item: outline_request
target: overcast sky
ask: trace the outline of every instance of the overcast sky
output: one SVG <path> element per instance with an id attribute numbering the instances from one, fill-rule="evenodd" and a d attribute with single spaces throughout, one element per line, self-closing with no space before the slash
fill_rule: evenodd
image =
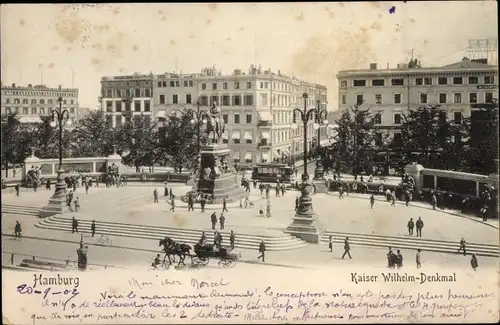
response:
<path id="1" fill-rule="evenodd" d="M 348 3 L 177 4 L 65 5 L 1 5 L 1 77 L 3 84 L 39 84 L 41 79 L 39 66 L 43 64 L 43 83 L 50 86 L 72 87 L 72 69 L 75 73 L 74 86 L 80 88 L 80 106 L 95 108 L 100 91 L 100 77 L 106 76 L 168 71 L 199 72 L 202 67 L 214 65 L 225 74 L 239 68 L 245 71 L 254 63 L 310 81 L 328 86 L 329 109 L 336 109 L 338 103 L 336 73 L 344 69 L 368 68 L 371 61 L 385 68 L 388 63 L 394 68 L 398 62 L 408 62 L 413 48 L 415 57 L 421 60 L 423 66 L 437 66 L 452 63 L 467 55 L 468 38 L 497 38 L 497 16 L 496 1 L 479 1 Z M 396 9 L 392 15 L 388 12 L 393 5 Z"/>

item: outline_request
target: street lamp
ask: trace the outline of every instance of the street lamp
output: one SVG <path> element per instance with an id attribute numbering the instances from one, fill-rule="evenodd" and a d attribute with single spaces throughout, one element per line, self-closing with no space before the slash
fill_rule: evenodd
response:
<path id="1" fill-rule="evenodd" d="M 312 114 L 314 113 L 318 116 L 318 109 L 314 108 L 307 110 L 307 102 L 308 94 L 304 92 L 302 96 L 304 100 L 304 106 L 303 110 L 296 108 L 293 110 L 294 116 L 293 120 L 292 127 L 297 127 L 296 119 L 298 114 L 300 116 L 300 120 L 303 122 L 303 126 L 304 154 L 304 171 L 302 177 L 303 182 L 310 179 L 307 170 L 307 128 L 308 122 L 311 118 Z M 316 121 L 320 118 L 317 117 L 317 119 L 314 124 L 314 129 L 317 130 L 319 129 L 319 125 Z"/>
<path id="2" fill-rule="evenodd" d="M 54 194 L 49 200 L 49 202 L 40 212 L 40 217 L 47 217 L 56 214 L 64 213 L 66 209 L 66 196 L 65 194 L 67 186 L 63 175 L 64 171 L 62 164 L 62 155 L 63 145 L 62 141 L 63 127 L 63 123 L 71 127 L 71 122 L 68 110 L 62 108 L 63 99 L 59 96 L 58 101 L 59 105 L 58 109 L 52 110 L 52 115 L 53 121 L 49 124 L 53 127 L 59 126 L 58 143 L 59 141 L 59 165 L 57 173 L 57 181 Z"/>

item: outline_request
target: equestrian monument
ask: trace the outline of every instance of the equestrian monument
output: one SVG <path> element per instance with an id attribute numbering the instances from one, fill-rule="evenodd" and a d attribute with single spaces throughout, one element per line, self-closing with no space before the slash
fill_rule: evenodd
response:
<path id="1" fill-rule="evenodd" d="M 201 148 L 198 160 L 198 165 L 195 171 L 195 183 L 191 191 L 181 197 L 182 202 L 187 202 L 190 195 L 198 202 L 202 197 L 205 198 L 207 204 L 221 204 L 224 198 L 228 203 L 238 201 L 248 196 L 240 184 L 240 178 L 237 174 L 233 166 L 231 151 L 227 145 L 222 142 L 222 136 L 225 131 L 225 127 L 223 119 L 220 113 L 220 109 L 215 102 L 205 117 L 207 121 L 205 131 L 208 136 L 209 143 Z"/>

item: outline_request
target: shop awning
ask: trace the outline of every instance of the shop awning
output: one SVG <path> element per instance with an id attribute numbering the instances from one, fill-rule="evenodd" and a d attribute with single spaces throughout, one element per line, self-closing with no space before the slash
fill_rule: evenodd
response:
<path id="1" fill-rule="evenodd" d="M 258 112 L 259 118 L 260 120 L 267 121 L 272 121 L 272 117 L 271 113 L 267 111 L 262 111 L 264 112 Z"/>
<path id="2" fill-rule="evenodd" d="M 229 135 L 228 136 L 228 132 L 226 131 L 222 134 L 222 138 L 227 140 Z"/>
<path id="3" fill-rule="evenodd" d="M 244 158 L 245 156 L 245 160 L 251 160 L 252 158 L 252 153 L 250 152 L 246 152 Z"/>
<path id="4" fill-rule="evenodd" d="M 286 156 L 290 155 L 290 154 L 289 150 L 285 148 L 286 149 L 282 149 L 281 152 L 281 153 L 286 155 Z"/>
<path id="5" fill-rule="evenodd" d="M 261 138 L 264 139 L 270 139 L 270 132 L 266 131 L 262 131 L 261 134 Z"/>
<path id="6" fill-rule="evenodd" d="M 267 152 L 262 152 L 261 155 L 262 160 L 268 161 L 270 160 L 269 155 L 269 153 Z"/>
<path id="7" fill-rule="evenodd" d="M 164 111 L 158 111 L 156 114 L 156 118 L 165 118 L 166 112 Z"/>
<path id="8" fill-rule="evenodd" d="M 238 160 L 240 159 L 240 153 L 239 151 L 235 151 L 234 153 L 233 151 L 233 159 Z"/>
<path id="9" fill-rule="evenodd" d="M 232 139 L 240 139 L 241 137 L 240 131 L 232 131 L 231 138 Z"/>
<path id="10" fill-rule="evenodd" d="M 251 132 L 247 131 L 245 131 L 244 135 L 244 139 L 247 140 L 253 140 L 253 136 L 252 136 Z"/>

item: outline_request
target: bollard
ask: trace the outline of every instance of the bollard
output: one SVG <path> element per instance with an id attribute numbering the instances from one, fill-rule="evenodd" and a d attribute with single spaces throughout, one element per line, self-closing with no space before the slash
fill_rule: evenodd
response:
<path id="1" fill-rule="evenodd" d="M 14 253 L 11 254 L 10 264 L 13 265 L 14 263 Z"/>

